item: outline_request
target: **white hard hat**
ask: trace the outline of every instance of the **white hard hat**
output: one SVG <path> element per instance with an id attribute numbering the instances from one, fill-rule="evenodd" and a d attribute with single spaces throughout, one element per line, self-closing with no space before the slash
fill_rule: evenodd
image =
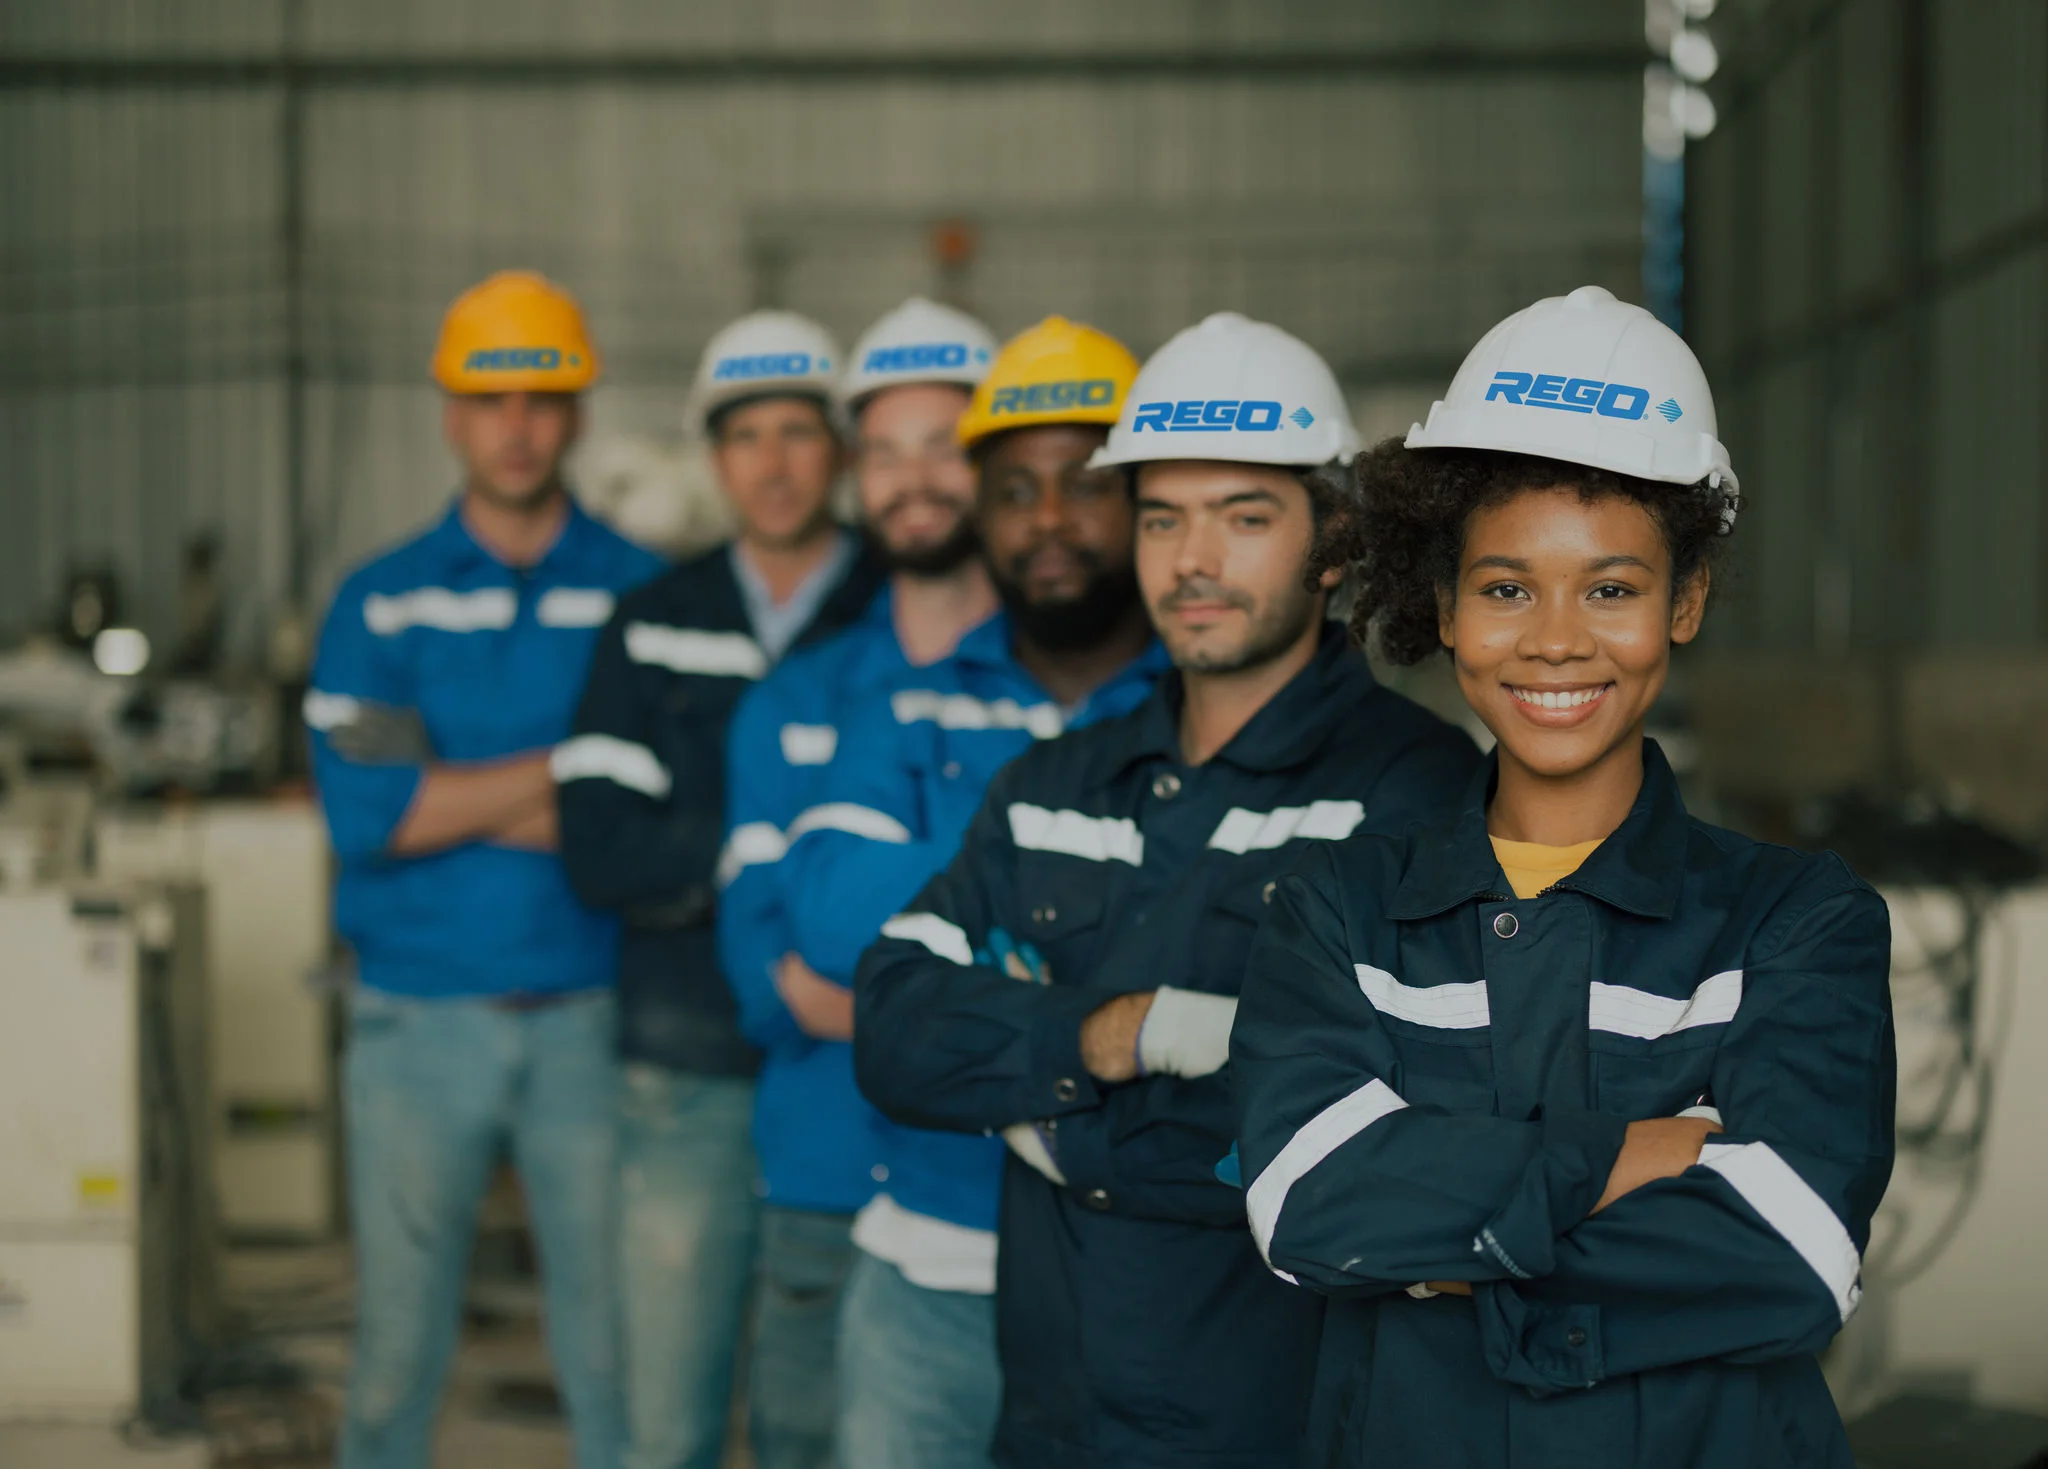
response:
<path id="1" fill-rule="evenodd" d="M 984 324 L 965 313 L 921 297 L 912 297 L 876 321 L 857 342 L 840 386 L 841 400 L 849 410 L 857 409 L 865 399 L 885 388 L 910 384 L 948 384 L 972 390 L 986 374 L 997 349 L 996 339 Z"/>
<path id="2" fill-rule="evenodd" d="M 736 320 L 715 334 L 704 351 L 691 396 L 691 418 L 701 426 L 719 409 L 740 399 L 786 395 L 810 396 L 831 402 L 842 359 L 836 343 L 823 326 L 800 314 L 782 311 L 758 311 Z"/>
<path id="3" fill-rule="evenodd" d="M 1467 355 L 1444 398 L 1433 405 L 1426 423 L 1414 425 L 1404 442 L 1409 449 L 1468 448 L 1511 451 L 1595 467 L 1647 480 L 1690 485 L 1705 481 L 1731 498 L 1738 485 L 1726 450 L 1718 439 L 1714 404 L 1699 362 L 1682 338 L 1641 307 L 1623 303 L 1602 287 L 1588 285 L 1561 297 L 1546 298 L 1498 323 Z M 1732 499 L 1723 520 L 1732 525 Z"/>
<path id="4" fill-rule="evenodd" d="M 1361 442 L 1330 366 L 1313 349 L 1281 328 L 1222 311 L 1175 335 L 1143 365 L 1104 446 L 1089 459 L 1090 467 L 1107 467 L 1163 460 L 1204 460 L 1305 467 L 1353 459 Z"/>

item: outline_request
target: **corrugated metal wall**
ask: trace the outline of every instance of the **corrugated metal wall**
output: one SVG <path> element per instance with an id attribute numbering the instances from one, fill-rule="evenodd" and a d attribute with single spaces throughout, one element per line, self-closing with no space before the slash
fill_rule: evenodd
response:
<path id="1" fill-rule="evenodd" d="M 1007 332 L 1055 309 L 1124 333 L 1142 351 L 1208 310 L 1235 307 L 1284 323 L 1324 349 L 1385 424 L 1406 420 L 1486 324 L 1529 299 L 1593 279 L 1633 296 L 1639 257 L 1639 5 L 1632 0 L 1357 5 L 1198 0 L 967 7 L 936 0 L 692 4 L 359 0 L 0 0 L 0 504 L 0 629 L 44 617 L 68 562 L 107 557 L 121 569 L 145 627 L 169 618 L 179 541 L 209 527 L 224 534 L 237 646 L 252 652 L 301 571 L 316 604 L 343 564 L 431 514 L 450 484 L 422 366 L 445 300 L 490 268 L 530 264 L 571 283 L 588 302 L 611 372 L 594 403 L 595 432 L 670 433 L 701 342 L 724 318 L 765 301 L 813 312 L 846 336 L 911 290 L 953 289 Z M 934 221 L 970 220 L 981 245 L 964 276 L 940 281 L 926 241 Z"/>
<path id="2" fill-rule="evenodd" d="M 1723 5 L 1712 23 L 1732 61 L 1714 88 L 1723 97 L 1721 128 L 1689 155 L 1689 328 L 1708 368 L 1751 506 L 1737 539 L 1738 584 L 1723 606 L 1722 644 L 1894 660 L 1911 652 L 2040 647 L 2048 643 L 2048 360 L 2048 7 L 2035 0 L 1754 0 Z"/>

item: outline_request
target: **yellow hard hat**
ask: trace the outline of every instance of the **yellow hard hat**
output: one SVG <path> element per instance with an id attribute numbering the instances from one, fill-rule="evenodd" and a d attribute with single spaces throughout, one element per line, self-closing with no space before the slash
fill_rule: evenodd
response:
<path id="1" fill-rule="evenodd" d="M 1140 365 L 1124 344 L 1098 330 L 1054 315 L 1015 336 L 1001 348 L 957 424 L 958 440 L 967 449 L 998 433 L 1017 428 L 1051 424 L 1114 424 Z"/>
<path id="2" fill-rule="evenodd" d="M 458 296 L 444 317 L 431 365 L 434 380 L 451 394 L 474 394 L 523 391 L 576 392 L 589 387 L 598 377 L 599 360 L 574 297 L 535 271 L 502 271 Z"/>

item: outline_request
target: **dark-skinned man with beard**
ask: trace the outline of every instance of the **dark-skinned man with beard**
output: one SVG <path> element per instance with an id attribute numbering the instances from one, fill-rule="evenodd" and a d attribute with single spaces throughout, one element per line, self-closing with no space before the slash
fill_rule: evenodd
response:
<path id="1" fill-rule="evenodd" d="M 795 952 L 822 980 L 848 986 L 862 950 L 953 855 L 990 779 L 1016 755 L 1071 728 L 1125 713 L 1144 701 L 1164 663 L 1139 600 L 1131 560 L 1133 509 L 1121 471 L 1090 469 L 1138 366 L 1124 346 L 1090 328 L 1051 317 L 1004 346 L 959 422 L 958 438 L 977 468 L 976 524 L 1002 611 L 964 636 L 952 654 L 879 690 L 846 723 L 817 801 L 791 824 L 781 880 L 793 903 Z M 1003 1390 L 995 1340 L 996 1222 L 1005 1148 L 998 1139 L 883 1126 L 873 1170 L 877 1191 L 858 1216 L 852 1235 L 858 1251 L 841 1310 L 839 1453 L 845 1469 L 971 1469 L 986 1465 Z"/>
<path id="2" fill-rule="evenodd" d="M 1325 610 L 1340 573 L 1312 571 L 1318 540 L 1344 522 L 1345 495 L 1315 467 L 1350 460 L 1359 444 L 1337 382 L 1319 355 L 1280 329 L 1226 312 L 1179 334 L 1145 365 L 1094 468 L 1130 476 L 1136 511 L 1136 577 L 1174 669 L 1138 709 L 1024 754 L 993 781 L 953 863 L 894 918 L 858 967 L 855 1066 L 862 1091 L 898 1124 L 1000 1135 L 1013 1152 L 1002 1191 L 997 1312 L 1006 1395 L 993 1457 L 1019 1469 L 1288 1469 L 1301 1449 L 1323 1309 L 1317 1297 L 1268 1273 L 1245 1226 L 1245 1198 L 1226 1175 L 1235 1126 L 1227 1054 L 1241 974 L 1274 885 L 1311 844 L 1338 842 L 1369 825 L 1396 828 L 1452 803 L 1478 760 L 1468 737 L 1376 683 L 1363 655 Z"/>

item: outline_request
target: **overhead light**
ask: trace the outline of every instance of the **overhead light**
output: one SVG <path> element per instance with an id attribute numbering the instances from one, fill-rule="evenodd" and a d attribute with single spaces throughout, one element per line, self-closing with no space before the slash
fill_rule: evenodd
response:
<path id="1" fill-rule="evenodd" d="M 1702 87 L 1682 86 L 1674 90 L 1672 101 L 1674 118 L 1689 139 L 1703 139 L 1714 131 L 1718 120 L 1717 110 L 1709 94 Z"/>
<path id="2" fill-rule="evenodd" d="M 1669 45 L 1669 59 L 1674 70 L 1687 81 L 1698 84 L 1708 81 L 1718 69 L 1719 61 L 1718 51 L 1710 37 L 1703 30 L 1681 29 L 1674 34 Z"/>
<path id="3" fill-rule="evenodd" d="M 139 629 L 123 627 L 111 627 L 100 630 L 92 642 L 92 659 L 101 673 L 113 676 L 135 676 L 146 668 L 150 655 L 150 646 L 146 635 Z"/>

